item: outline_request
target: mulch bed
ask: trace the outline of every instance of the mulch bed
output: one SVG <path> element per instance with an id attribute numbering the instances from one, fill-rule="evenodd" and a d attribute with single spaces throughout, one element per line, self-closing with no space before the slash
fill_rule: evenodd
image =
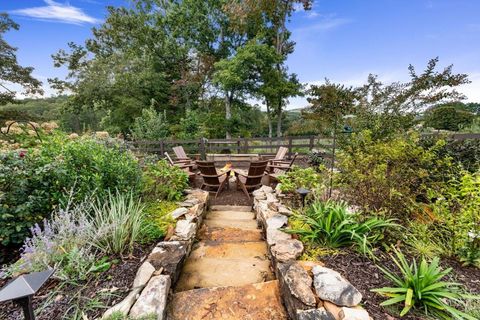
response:
<path id="1" fill-rule="evenodd" d="M 121 260 L 118 264 L 114 265 L 107 271 L 98 275 L 98 277 L 76 284 L 67 284 L 59 290 L 60 281 L 55 279 L 49 280 L 33 299 L 34 309 L 38 311 L 45 302 L 50 298 L 54 299 L 54 303 L 50 304 L 37 315 L 36 320 L 48 320 L 59 319 L 73 312 L 72 306 L 78 303 L 83 306 L 82 310 L 88 310 L 93 303 L 93 299 L 98 299 L 102 304 L 111 306 L 121 301 L 129 292 L 137 271 L 141 264 L 143 259 L 151 250 L 155 244 L 145 246 L 140 246 L 136 247 L 132 256 L 127 259 Z M 0 304 L 0 319 L 17 320 L 24 319 L 23 314 L 20 308 L 9 301 L 8 303 Z M 99 318 L 106 309 L 100 308 L 85 312 L 89 319 Z M 9 280 L 0 280 L 0 287 L 4 286 Z M 59 291 L 52 297 L 52 293 L 57 290 Z M 81 295 L 80 299 L 73 299 Z"/>
<path id="2" fill-rule="evenodd" d="M 322 256 L 320 260 L 328 267 L 333 269 L 339 272 L 357 288 L 363 294 L 363 306 L 370 314 L 374 319 L 386 320 L 401 319 L 398 317 L 399 311 L 393 307 L 386 308 L 379 305 L 386 299 L 378 294 L 370 291 L 371 289 L 384 287 L 392 285 L 374 263 L 367 258 L 355 252 L 348 250 L 344 250 L 339 254 L 327 256 Z M 453 281 L 461 282 L 469 292 L 476 294 L 480 294 L 480 269 L 473 267 L 464 267 L 456 261 L 451 259 L 442 261 L 443 268 L 449 267 L 453 267 Z M 380 259 L 378 264 L 390 270 L 397 270 L 396 266 L 386 254 L 380 253 L 377 257 Z M 427 318 L 419 314 L 409 314 L 401 318 L 403 320 L 418 320 Z"/>

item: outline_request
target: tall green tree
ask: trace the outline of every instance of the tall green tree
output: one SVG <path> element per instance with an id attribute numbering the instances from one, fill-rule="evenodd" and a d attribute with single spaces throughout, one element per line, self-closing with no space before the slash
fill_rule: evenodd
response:
<path id="1" fill-rule="evenodd" d="M 43 94 L 42 83 L 32 76 L 33 68 L 31 67 L 23 67 L 18 63 L 16 55 L 17 48 L 13 47 L 7 43 L 4 38 L 4 34 L 12 29 L 17 30 L 19 29 L 19 25 L 9 18 L 9 16 L 5 13 L 0 13 L 0 105 L 3 105 L 14 100 L 17 92 L 8 86 L 10 84 L 20 85 L 23 89 L 23 94 Z"/>

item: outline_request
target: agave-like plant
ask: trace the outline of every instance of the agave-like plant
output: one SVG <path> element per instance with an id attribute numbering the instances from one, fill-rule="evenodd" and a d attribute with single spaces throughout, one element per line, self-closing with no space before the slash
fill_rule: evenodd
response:
<path id="1" fill-rule="evenodd" d="M 302 226 L 284 231 L 299 235 L 305 241 L 333 248 L 356 246 L 363 253 L 370 253 L 373 245 L 383 238 L 385 228 L 391 228 L 399 226 L 391 219 L 384 220 L 377 217 L 372 217 L 362 221 L 360 214 L 349 212 L 346 202 L 335 202 L 330 200 L 325 202 L 320 201 L 316 201 L 309 206 L 303 214 L 296 214 L 294 218 L 298 220 Z"/>
<path id="2" fill-rule="evenodd" d="M 439 258 L 434 258 L 429 264 L 423 257 L 418 267 L 415 258 L 410 265 L 400 250 L 393 248 L 395 256 L 391 255 L 392 259 L 401 272 L 398 275 L 384 268 L 379 267 L 386 277 L 396 285 L 395 287 L 387 287 L 371 290 L 390 298 L 380 305 L 385 306 L 402 303 L 404 306 L 399 316 L 403 316 L 415 308 L 423 308 L 425 313 L 438 319 L 456 319 L 479 320 L 471 316 L 452 307 L 448 302 L 459 305 L 463 303 L 463 299 L 479 299 L 480 297 L 470 295 L 462 294 L 460 284 L 455 282 L 441 281 L 451 272 L 452 268 L 442 269 L 439 265 Z"/>

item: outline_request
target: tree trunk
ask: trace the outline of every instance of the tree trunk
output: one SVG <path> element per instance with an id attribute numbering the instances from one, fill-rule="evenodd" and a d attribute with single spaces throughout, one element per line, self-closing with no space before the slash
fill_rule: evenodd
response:
<path id="1" fill-rule="evenodd" d="M 282 106 L 280 101 L 278 108 L 277 123 L 277 137 L 281 137 L 282 135 Z"/>
<path id="2" fill-rule="evenodd" d="M 267 114 L 268 132 L 268 137 L 271 138 L 272 138 L 273 132 L 273 128 L 271 116 L 270 106 L 268 101 L 266 102 Z"/>
<path id="3" fill-rule="evenodd" d="M 226 92 L 225 97 L 225 117 L 227 124 L 230 120 L 232 115 L 231 111 L 231 107 L 233 98 L 233 92 Z M 230 129 L 228 126 L 226 129 L 226 139 L 231 139 L 231 134 Z"/>

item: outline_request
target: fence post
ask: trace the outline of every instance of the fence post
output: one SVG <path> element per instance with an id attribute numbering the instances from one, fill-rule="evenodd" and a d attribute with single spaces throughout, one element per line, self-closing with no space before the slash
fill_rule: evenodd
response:
<path id="1" fill-rule="evenodd" d="M 205 142 L 205 138 L 201 137 L 203 138 L 200 138 L 200 152 L 202 160 L 206 160 L 206 155 Z"/>
<path id="2" fill-rule="evenodd" d="M 288 139 L 289 139 L 288 144 L 288 158 L 291 159 L 292 155 L 292 149 L 293 143 L 291 135 Z"/>
<path id="3" fill-rule="evenodd" d="M 163 159 L 165 151 L 164 148 L 165 150 L 164 145 L 164 141 L 162 140 L 160 140 L 160 155 Z"/>
<path id="4" fill-rule="evenodd" d="M 248 138 L 246 138 L 244 139 L 245 145 L 244 143 L 245 147 L 244 153 L 249 153 L 249 150 L 248 146 L 249 146 L 248 142 Z"/>
<path id="5" fill-rule="evenodd" d="M 311 151 L 312 151 L 314 146 L 314 136 L 310 136 L 310 143 L 309 141 L 310 147 L 309 146 L 310 150 Z"/>
<path id="6" fill-rule="evenodd" d="M 241 141 L 239 136 L 237 139 L 237 154 L 240 154 L 241 152 L 241 148 L 240 150 L 241 145 Z"/>

